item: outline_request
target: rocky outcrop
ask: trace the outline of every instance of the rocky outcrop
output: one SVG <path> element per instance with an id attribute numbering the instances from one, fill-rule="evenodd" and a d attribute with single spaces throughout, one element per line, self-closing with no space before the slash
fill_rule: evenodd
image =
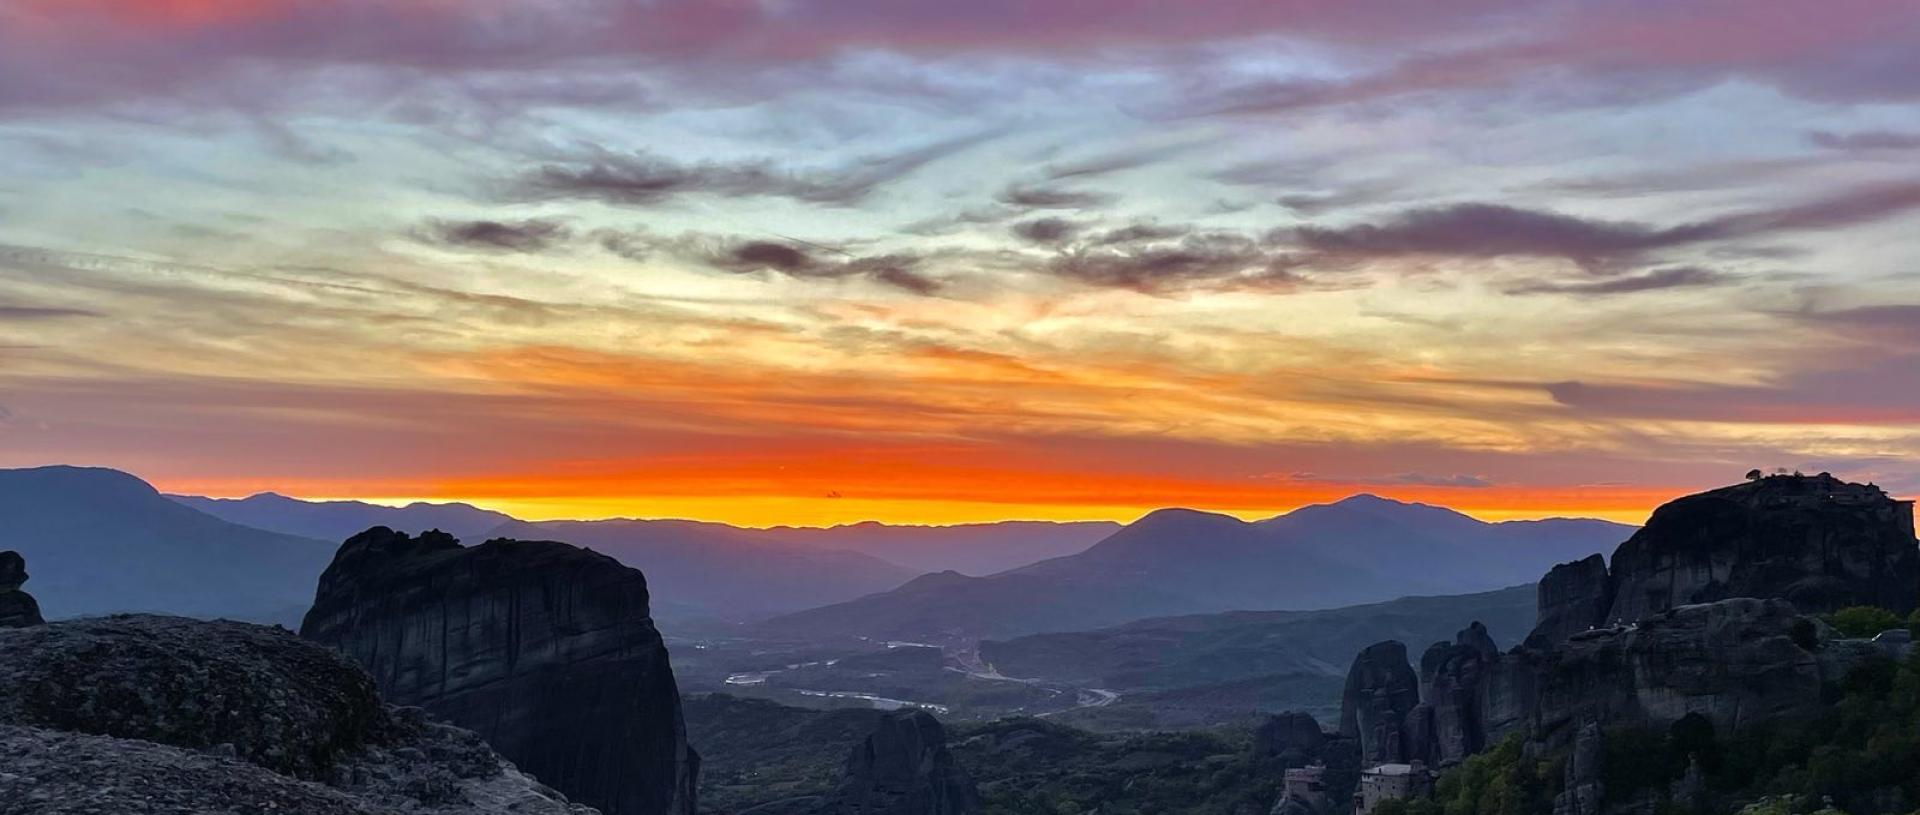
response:
<path id="1" fill-rule="evenodd" d="M 0 552 L 0 628 L 9 628 L 39 625 L 44 622 L 38 605 L 34 598 L 21 588 L 28 578 L 23 557 L 14 551 Z"/>
<path id="2" fill-rule="evenodd" d="M 1741 597 L 1789 599 L 1803 613 L 1825 612 L 1856 605 L 1880 606 L 1906 616 L 1920 601 L 1920 549 L 1916 549 L 1912 502 L 1894 500 L 1876 486 L 1847 483 L 1824 473 L 1816 476 L 1773 476 L 1678 499 L 1656 509 L 1646 525 L 1615 551 L 1611 564 L 1611 600 L 1604 618 L 1595 624 L 1627 623 L 1678 606 Z"/>
<path id="3" fill-rule="evenodd" d="M 372 742 L 388 720 L 371 679 L 352 663 L 279 629 L 226 621 L 205 622 L 164 616 L 116 616 L 83 619 L 0 632 L 0 722 L 55 730 L 99 734 L 197 749 L 216 748 L 276 773 L 308 779 L 323 778 L 345 753 Z"/>
<path id="4" fill-rule="evenodd" d="M 1537 592 L 1537 624 L 1525 642 L 1528 647 L 1538 649 L 1549 648 L 1571 636 L 1591 629 L 1606 618 L 1612 592 L 1606 560 L 1603 555 L 1595 554 L 1585 559 L 1555 566 L 1539 582 Z"/>
<path id="5" fill-rule="evenodd" d="M 794 797 L 761 804 L 742 811 L 738 815 L 962 815 L 976 810 L 980 799 L 972 781 L 953 760 L 947 749 L 945 730 L 937 719 L 923 710 L 906 709 L 887 713 L 876 720 L 873 731 L 850 751 L 842 781 L 830 794 Z"/>
<path id="6" fill-rule="evenodd" d="M 975 809 L 978 796 L 971 779 L 956 765 L 947 750 L 945 730 L 936 718 L 924 711 L 915 709 L 892 712 L 878 721 L 874 732 L 851 752 L 847 764 L 846 779 L 834 794 L 827 812 L 837 815 L 959 815 Z"/>
<path id="7" fill-rule="evenodd" d="M 1343 694 L 1340 733 L 1343 737 L 1358 739 L 1362 763 L 1402 762 L 1409 759 L 1412 742 L 1406 730 L 1408 717 L 1421 702 L 1419 679 L 1408 662 L 1405 645 L 1397 641 L 1387 640 L 1368 647 L 1356 657 L 1350 669 Z"/>
<path id="8" fill-rule="evenodd" d="M 1733 733 L 1766 721 L 1812 714 L 1820 710 L 1822 685 L 1840 680 L 1857 661 L 1830 661 L 1796 641 L 1792 628 L 1802 618 L 1788 601 L 1738 598 L 1707 604 L 1682 606 L 1626 626 L 1603 629 L 1577 636 L 1538 660 L 1539 690 L 1532 721 L 1534 739 L 1552 744 L 1568 744 L 1580 722 L 1597 721 L 1606 726 L 1632 725 L 1664 727 L 1694 712 L 1706 718 L 1718 733 Z"/>
<path id="9" fill-rule="evenodd" d="M 147 813 L 252 812 L 585 815 L 593 810 L 577 806 L 504 761 L 471 732 L 426 721 L 418 712 L 384 707 L 365 672 L 334 652 L 299 639 L 283 629 L 155 616 L 113 616 L 0 631 L 0 800 L 8 813 L 142 812 Z"/>
<path id="10" fill-rule="evenodd" d="M 1421 673 L 1422 709 L 1414 714 L 1409 724 L 1410 750 L 1408 757 L 1436 765 L 1453 764 L 1485 748 L 1488 744 L 1485 728 L 1486 690 L 1494 665 L 1501 654 L 1484 626 L 1477 621 L 1457 634 L 1454 643 L 1436 643 L 1423 654 Z"/>
<path id="11" fill-rule="evenodd" d="M 302 636 L 339 648 L 368 670 L 384 695 L 477 732 L 505 756 L 571 797 L 615 815 L 682 815 L 693 812 L 698 757 L 686 744 L 678 694 L 663 642 L 650 617 L 645 577 L 610 558 L 562 543 L 496 540 L 468 548 L 438 531 L 411 537 L 379 526 L 346 541 L 321 578 L 313 607 L 301 627 Z"/>
<path id="12" fill-rule="evenodd" d="M 1255 729 L 1253 735 L 1253 753 L 1258 758 L 1280 758 L 1284 766 L 1294 767 L 1303 766 L 1310 760 L 1318 757 L 1327 742 L 1327 737 L 1315 718 L 1306 712 L 1287 711 L 1266 717 Z"/>
<path id="13" fill-rule="evenodd" d="M 1597 556 L 1555 567 L 1538 583 L 1538 623 L 1525 645 L 1543 651 L 1583 631 L 1631 622 L 1674 607 L 1740 597 L 1786 599 L 1803 613 L 1820 613 L 1856 605 L 1880 606 L 1904 615 L 1920 604 L 1920 551 L 1914 538 L 1912 502 L 1894 500 L 1876 486 L 1845 482 L 1824 473 L 1814 476 L 1776 475 L 1677 499 L 1656 509 L 1645 526 L 1614 551 L 1610 567 Z"/>

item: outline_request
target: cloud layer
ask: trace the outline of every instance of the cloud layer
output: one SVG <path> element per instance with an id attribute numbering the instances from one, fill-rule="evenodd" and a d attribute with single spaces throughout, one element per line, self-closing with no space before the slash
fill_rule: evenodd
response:
<path id="1" fill-rule="evenodd" d="M 1158 0 L 789 0 L 431 0 L 9 0 L 0 9 L 0 465 L 82 461 L 131 467 L 175 489 L 492 500 L 604 514 L 686 514 L 752 522 L 1122 516 L 1175 502 L 1255 514 L 1365 489 L 1511 515 L 1641 512 L 1661 496 L 1773 466 L 1838 472 L 1920 492 L 1920 270 L 1919 8 L 1897 0 L 1844 3 Z"/>

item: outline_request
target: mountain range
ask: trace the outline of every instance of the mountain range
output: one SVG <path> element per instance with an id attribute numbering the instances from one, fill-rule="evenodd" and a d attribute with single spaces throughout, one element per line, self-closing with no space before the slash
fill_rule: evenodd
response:
<path id="1" fill-rule="evenodd" d="M 295 624 L 313 598 L 315 581 L 332 556 L 337 544 L 233 524 L 167 499 L 144 481 L 115 470 L 57 466 L 0 471 L 0 547 L 18 550 L 32 565 L 33 579 L 47 618 L 143 611 Z"/>
<path id="2" fill-rule="evenodd" d="M 759 634 L 954 640 L 1097 628 L 1149 617 L 1234 610 L 1330 608 L 1414 595 L 1460 594 L 1522 582 L 1553 564 L 1609 548 L 1632 528 L 1589 519 L 1487 524 L 1443 508 L 1359 496 L 1257 522 L 1190 510 L 1159 510 L 1131 524 L 1014 522 L 945 527 L 864 524 L 818 529 L 783 527 L 756 529 L 681 520 L 525 521 L 462 503 L 390 507 L 351 501 L 309 502 L 268 493 L 241 500 L 162 495 L 134 476 L 112 470 L 49 467 L 0 471 L 0 539 L 32 558 L 41 585 L 58 586 L 52 617 L 141 609 L 284 623 L 311 602 L 314 582 L 339 539 L 374 525 L 415 533 L 437 527 L 473 542 L 495 537 L 557 540 L 593 548 L 646 572 L 656 588 L 656 615 L 667 621 L 762 622 Z M 951 567 L 980 571 L 1011 564 L 1011 568 L 974 577 Z M 223 592 L 204 591 L 208 580 L 221 581 Z"/>
<path id="3" fill-rule="evenodd" d="M 1310 506 L 1271 519 L 1249 522 L 1218 514 L 1181 509 L 1157 510 L 1084 551 L 981 578 L 950 572 L 924 575 L 894 590 L 770 620 L 760 626 L 761 632 L 788 637 L 830 632 L 881 639 L 961 640 L 1097 628 L 1149 617 L 1240 610 L 1310 610 L 1383 601 L 1410 595 L 1448 595 L 1485 591 L 1530 581 L 1552 565 L 1610 549 L 1630 534 L 1634 527 L 1586 518 L 1487 523 L 1445 508 L 1360 495 L 1330 504 Z"/>

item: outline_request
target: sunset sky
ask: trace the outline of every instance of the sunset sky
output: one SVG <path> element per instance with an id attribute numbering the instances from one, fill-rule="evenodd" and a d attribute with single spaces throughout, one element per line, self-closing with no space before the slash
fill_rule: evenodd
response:
<path id="1" fill-rule="evenodd" d="M 1751 467 L 1818 470 L 1920 494 L 1920 2 L 1886 1 L 1150 0 L 0 0 L 0 467 L 66 463 L 121 467 L 175 492 L 471 501 L 531 517 L 679 516 L 750 524 L 1131 517 L 1167 504 L 1264 515 L 1361 491 L 1445 504 L 1492 519 L 1578 513 L 1634 521 L 1673 494 L 1735 481 Z"/>

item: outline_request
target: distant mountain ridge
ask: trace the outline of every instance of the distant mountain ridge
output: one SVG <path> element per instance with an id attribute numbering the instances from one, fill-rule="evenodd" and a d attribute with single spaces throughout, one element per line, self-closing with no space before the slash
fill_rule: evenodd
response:
<path id="1" fill-rule="evenodd" d="M 863 553 L 807 547 L 770 539 L 724 524 L 689 521 L 610 520 L 511 522 L 492 531 L 495 537 L 557 540 L 598 551 L 646 572 L 661 609 L 658 614 L 666 618 L 698 616 L 730 621 L 750 620 L 898 587 L 915 576 L 914 571 Z"/>
<path id="2" fill-rule="evenodd" d="M 869 521 L 828 527 L 781 526 L 753 528 L 693 520 L 620 518 L 589 521 L 531 522 L 469 504 L 417 502 L 398 507 L 349 500 L 309 501 L 266 491 L 246 498 L 217 498 L 169 494 L 171 499 L 229 521 L 261 529 L 339 542 L 376 525 L 414 534 L 437 529 L 474 542 L 493 536 L 509 524 L 542 523 L 609 524 L 638 534 L 650 527 L 678 534 L 804 547 L 813 550 L 856 552 L 900 566 L 913 574 L 951 570 L 974 575 L 990 574 L 1081 551 L 1121 528 L 1119 523 L 1100 521 L 1061 522 L 1039 521 L 1009 521 L 948 525 L 900 525 Z"/>
<path id="3" fill-rule="evenodd" d="M 1309 610 L 1384 601 L 1403 596 L 1468 594 L 1529 582 L 1552 565 L 1611 548 L 1630 534 L 1634 527 L 1588 519 L 1487 523 L 1444 508 L 1361 495 L 1255 522 L 1195 510 L 1169 509 L 1151 513 L 1083 552 L 980 578 L 952 574 L 924 577 L 893 591 L 771 620 L 761 630 L 781 636 L 811 636 L 831 632 L 886 639 L 1007 637 L 1109 626 L 1147 617 L 1243 610 Z"/>
<path id="4" fill-rule="evenodd" d="M 274 623 L 295 623 L 313 598 L 315 582 L 329 560 L 335 544 L 252 528 L 222 520 L 168 499 L 137 477 L 110 469 L 54 466 L 0 471 L 0 543 L 21 552 L 33 565 L 34 582 L 48 618 L 140 611 Z"/>
<path id="5" fill-rule="evenodd" d="M 397 507 L 354 501 L 308 501 L 265 491 L 245 498 L 233 499 L 170 494 L 165 497 L 222 519 L 252 527 L 337 543 L 378 525 L 415 535 L 436 528 L 462 539 L 478 541 L 496 528 L 516 520 L 505 513 L 482 509 L 465 503 L 437 503 L 417 502 Z"/>

